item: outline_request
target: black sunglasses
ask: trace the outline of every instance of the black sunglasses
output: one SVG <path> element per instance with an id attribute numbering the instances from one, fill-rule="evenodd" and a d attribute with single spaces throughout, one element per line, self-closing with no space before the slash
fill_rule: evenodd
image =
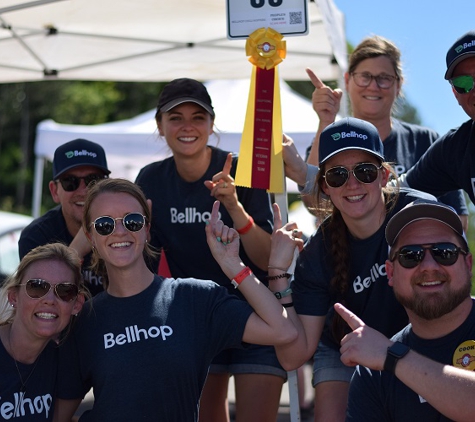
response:
<path id="1" fill-rule="evenodd" d="M 474 77 L 469 75 L 460 75 L 462 76 L 457 76 L 450 79 L 450 82 L 453 87 L 457 93 L 461 94 L 465 94 L 471 92 L 474 87 Z"/>
<path id="2" fill-rule="evenodd" d="M 352 169 L 350 170 L 342 166 L 333 167 L 327 170 L 324 175 L 324 179 L 329 187 L 336 188 L 343 186 L 348 181 L 350 172 L 351 172 L 358 181 L 365 184 L 373 183 L 378 178 L 378 172 L 382 167 L 382 165 L 378 166 L 372 163 L 362 163 L 357 165 Z"/>
<path id="3" fill-rule="evenodd" d="M 32 299 L 39 299 L 43 297 L 54 287 L 54 292 L 57 297 L 62 300 L 66 302 L 70 302 L 77 298 L 79 290 L 77 285 L 73 283 L 65 283 L 52 284 L 42 279 L 29 279 L 26 283 L 18 285 L 22 286 L 26 286 L 26 294 Z"/>
<path id="4" fill-rule="evenodd" d="M 70 192 L 77 190 L 79 188 L 81 180 L 84 180 L 86 186 L 88 186 L 92 183 L 107 178 L 107 176 L 102 174 L 89 174 L 89 175 L 82 177 L 71 175 L 62 177 L 58 179 L 62 187 L 65 191 Z"/>
<path id="5" fill-rule="evenodd" d="M 436 243 L 425 246 L 421 245 L 410 245 L 402 246 L 399 250 L 395 251 L 391 259 L 389 260 L 393 261 L 397 258 L 401 266 L 405 268 L 414 268 L 422 262 L 424 258 L 426 250 L 429 250 L 434 260 L 439 264 L 445 266 L 450 266 L 456 263 L 460 253 L 467 256 L 467 251 L 466 251 L 452 243 L 447 242 L 445 243 Z"/>
<path id="6" fill-rule="evenodd" d="M 97 233 L 102 236 L 106 236 L 110 235 L 114 232 L 116 225 L 116 220 L 121 220 L 124 227 L 130 232 L 137 232 L 141 230 L 144 226 L 146 221 L 146 217 L 139 213 L 133 213 L 128 214 L 123 217 L 115 218 L 108 216 L 103 216 L 99 217 L 90 224 L 93 225 Z"/>

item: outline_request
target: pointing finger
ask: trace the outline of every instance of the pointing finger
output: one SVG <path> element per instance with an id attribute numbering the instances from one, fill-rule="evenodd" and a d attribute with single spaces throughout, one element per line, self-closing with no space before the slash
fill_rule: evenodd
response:
<path id="1" fill-rule="evenodd" d="M 365 325 L 363 321 L 352 312 L 339 303 L 336 303 L 334 306 L 336 312 L 345 320 L 352 330 L 354 330 Z"/>
<path id="2" fill-rule="evenodd" d="M 282 227 L 282 221 L 280 209 L 278 205 L 279 204 L 274 203 L 273 205 L 274 217 L 274 231 L 276 231 Z"/>
<path id="3" fill-rule="evenodd" d="M 229 153 L 226 159 L 226 161 L 224 165 L 223 170 L 222 172 L 224 176 L 228 176 L 230 173 L 232 165 L 232 153 Z"/>
<path id="4" fill-rule="evenodd" d="M 306 71 L 312 83 L 317 90 L 326 86 L 324 84 L 317 75 L 309 68 L 307 68 Z"/>

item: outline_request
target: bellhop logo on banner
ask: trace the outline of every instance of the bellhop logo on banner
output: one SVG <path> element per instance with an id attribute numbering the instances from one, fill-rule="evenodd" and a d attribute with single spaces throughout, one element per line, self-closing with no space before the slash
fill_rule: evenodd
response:
<path id="1" fill-rule="evenodd" d="M 286 56 L 286 42 L 282 40 L 284 35 L 306 35 L 308 31 L 307 0 L 227 0 L 228 39 L 246 39 L 246 54 L 253 65 L 248 103 L 235 180 L 236 185 L 264 189 L 276 193 L 284 193 L 284 177 L 282 155 L 282 120 L 278 70 L 278 66 Z"/>
<path id="2" fill-rule="evenodd" d="M 284 184 L 282 154 L 282 122 L 278 70 L 277 65 L 286 57 L 286 44 L 281 34 L 271 28 L 260 28 L 253 32 L 249 37 L 246 43 L 246 54 L 253 65 L 249 97 L 239 156 L 238 166 L 236 174 L 236 184 L 241 186 L 265 189 L 275 193 L 282 193 Z"/>

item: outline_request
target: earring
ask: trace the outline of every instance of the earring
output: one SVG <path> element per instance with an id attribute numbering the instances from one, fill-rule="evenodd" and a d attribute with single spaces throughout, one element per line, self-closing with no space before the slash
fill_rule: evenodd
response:
<path id="1" fill-rule="evenodd" d="M 15 308 L 15 305 L 12 303 L 10 303 L 10 306 L 13 308 Z"/>

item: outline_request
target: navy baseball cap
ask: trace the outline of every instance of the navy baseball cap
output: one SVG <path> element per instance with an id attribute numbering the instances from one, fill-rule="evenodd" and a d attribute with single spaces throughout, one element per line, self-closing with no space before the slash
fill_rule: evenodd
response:
<path id="1" fill-rule="evenodd" d="M 205 86 L 200 82 L 193 79 L 185 78 L 179 78 L 168 83 L 163 89 L 159 98 L 157 109 L 161 112 L 167 112 L 179 105 L 188 102 L 195 103 L 203 107 L 214 119 L 215 115 L 210 96 Z"/>
<path id="2" fill-rule="evenodd" d="M 455 210 L 451 207 L 438 201 L 426 199 L 417 199 L 407 205 L 393 216 L 387 224 L 385 234 L 388 245 L 392 247 L 395 243 L 402 230 L 415 221 L 428 220 L 433 220 L 441 222 L 449 227 L 464 239 L 468 251 L 468 244 L 463 229 L 462 223 Z"/>
<path id="3" fill-rule="evenodd" d="M 471 56 L 475 56 L 475 31 L 469 31 L 456 41 L 450 48 L 447 53 L 446 58 L 447 70 L 445 74 L 446 81 L 452 77 L 454 68 L 462 61 Z"/>
<path id="4" fill-rule="evenodd" d="M 352 117 L 347 117 L 332 123 L 323 130 L 320 136 L 319 152 L 320 162 L 320 166 L 331 157 L 345 150 L 361 150 L 369 153 L 375 156 L 382 161 L 384 161 L 384 148 L 378 132 L 375 126 L 366 121 Z"/>
<path id="5" fill-rule="evenodd" d="M 75 139 L 60 146 L 55 150 L 53 162 L 53 180 L 55 180 L 65 172 L 79 166 L 93 166 L 98 168 L 106 174 L 111 174 L 108 168 L 104 149 L 99 144 L 83 139 Z"/>

